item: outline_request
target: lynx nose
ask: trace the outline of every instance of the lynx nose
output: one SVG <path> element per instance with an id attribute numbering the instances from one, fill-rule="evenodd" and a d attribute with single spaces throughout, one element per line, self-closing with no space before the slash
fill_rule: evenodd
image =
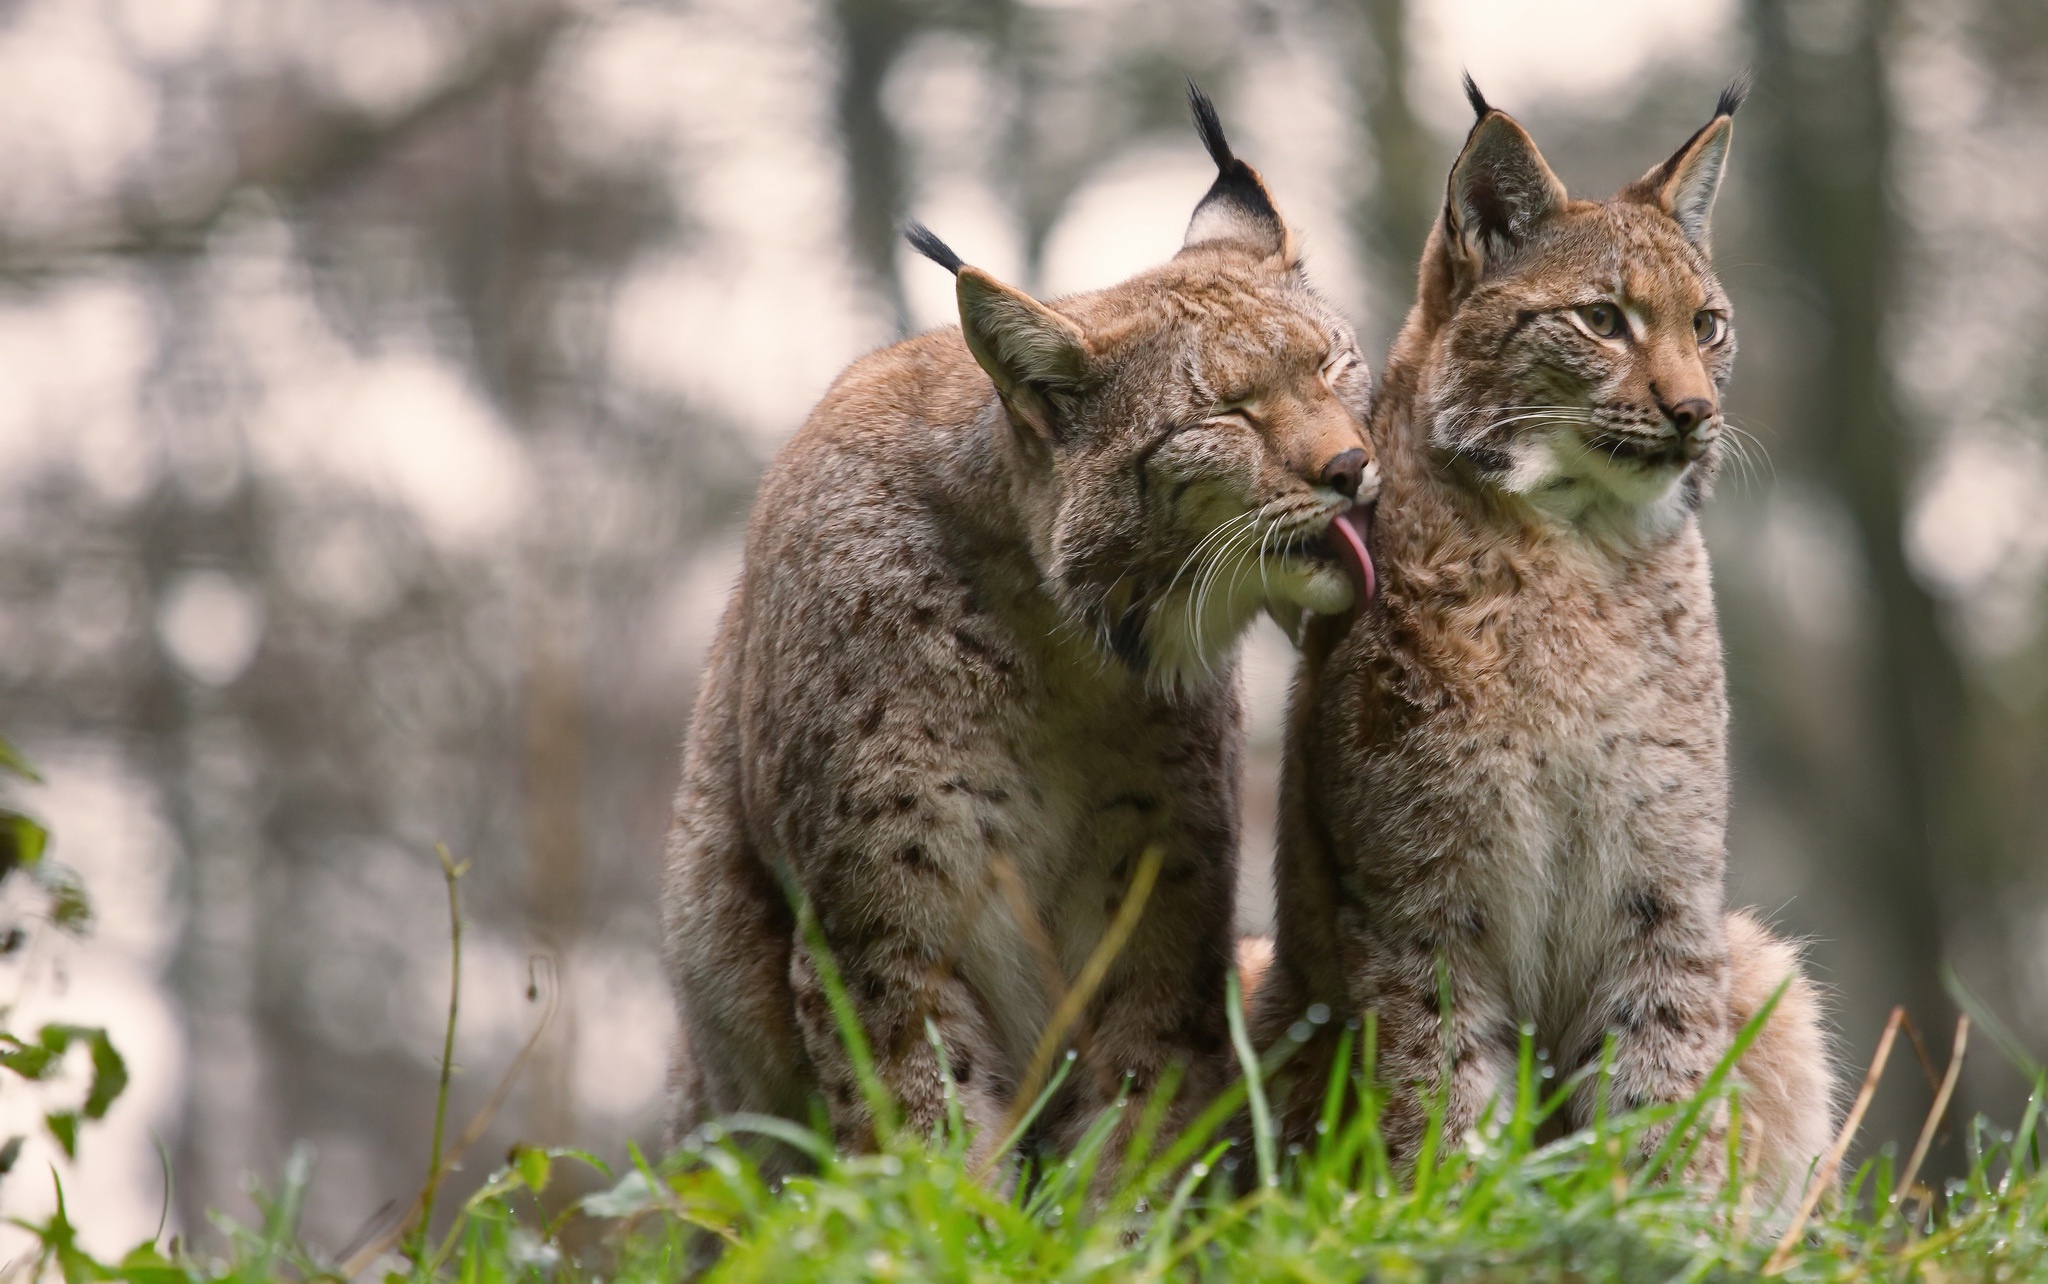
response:
<path id="1" fill-rule="evenodd" d="M 1366 465 L 1366 452 L 1360 448 L 1351 448 L 1338 453 L 1323 466 L 1319 479 L 1321 484 L 1336 490 L 1348 498 L 1355 498 L 1359 491 Z"/>
<path id="2" fill-rule="evenodd" d="M 1702 398 L 1690 398 L 1667 408 L 1663 411 L 1674 425 L 1680 438 L 1687 438 L 1697 431 L 1701 425 L 1714 416 L 1715 408 L 1709 400 Z"/>

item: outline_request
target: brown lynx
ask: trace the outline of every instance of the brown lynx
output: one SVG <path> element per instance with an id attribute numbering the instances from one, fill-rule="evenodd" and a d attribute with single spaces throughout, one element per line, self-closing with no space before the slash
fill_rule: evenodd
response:
<path id="1" fill-rule="evenodd" d="M 1141 853 L 1156 844 L 1166 859 L 1139 923 L 1083 1019 L 1081 1059 L 1045 1130 L 1060 1142 L 1127 1083 L 1141 1095 L 1175 1063 L 1188 1072 L 1178 1100 L 1199 1102 L 1225 1074 L 1224 976 L 1231 954 L 1240 734 L 1232 648 L 1257 612 L 1345 611 L 1366 574 L 1352 513 L 1378 486 L 1362 429 L 1367 375 L 1349 328 L 1305 286 L 1293 239 L 1254 170 L 1231 155 L 1205 98 L 1196 107 L 1219 172 L 1174 260 L 1114 288 L 1043 304 L 969 266 L 920 228 L 912 243 L 956 273 L 962 324 L 880 350 L 844 373 L 766 475 L 751 518 L 743 572 L 722 621 L 695 714 L 665 863 L 665 949 L 680 1019 L 673 1125 L 742 1110 L 804 1120 L 820 1096 L 842 1145 L 865 1145 L 872 1125 L 793 905 L 809 905 L 890 1091 L 920 1131 L 945 1117 L 935 1028 L 968 1125 L 987 1148 L 1011 1113 L 1057 988 L 1074 978 L 1123 898 Z M 1029 903 L 1023 914 L 996 884 L 1007 880 Z"/>
<path id="2" fill-rule="evenodd" d="M 1381 582 L 1380 603 L 1349 620 L 1313 619 L 1292 710 L 1284 774 L 1278 942 L 1258 998 L 1263 1036 L 1275 1040 L 1316 1003 L 1341 1014 L 1378 1013 L 1382 1068 L 1397 1090 L 1385 1122 L 1394 1148 L 1412 1155 L 1426 1121 L 1417 1085 L 1435 1085 L 1449 1066 L 1449 1136 L 1460 1136 L 1490 1096 L 1512 1089 L 1519 1031 L 1527 1023 L 1567 1074 L 1615 1043 L 1613 1092 L 1624 1103 L 1670 1102 L 1696 1090 L 1746 1020 L 1789 978 L 1783 999 L 1742 1061 L 1749 1155 L 1779 1187 L 1800 1180 L 1830 1139 L 1831 1084 L 1817 998 L 1790 949 L 1723 902 L 1727 714 L 1720 642 L 1696 510 L 1708 494 L 1725 445 L 1719 398 L 1735 352 L 1728 300 L 1709 265 L 1706 233 L 1740 91 L 1673 156 L 1606 202 L 1570 199 L 1527 133 L 1468 86 L 1478 118 L 1449 178 L 1447 200 L 1421 264 L 1418 299 L 1389 359 L 1369 426 L 1386 479 L 1372 544 Z M 1726 1152 L 1707 1145 L 1696 1170 L 1711 1177 Z M 1440 976 L 1451 992 L 1450 1025 L 1440 1024 Z"/>

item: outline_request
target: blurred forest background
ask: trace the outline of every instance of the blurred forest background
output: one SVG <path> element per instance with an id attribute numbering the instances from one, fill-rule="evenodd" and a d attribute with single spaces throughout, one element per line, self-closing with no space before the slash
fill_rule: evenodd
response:
<path id="1" fill-rule="evenodd" d="M 1905 1003 L 1941 1059 L 1954 1013 L 1939 978 L 1950 965 L 2040 1052 L 2048 1042 L 2048 78 L 2048 8 L 2030 0 L 796 0 L 4 0 L 0 24 L 0 724 L 49 778 L 25 795 L 99 902 L 93 939 L 0 964 L 25 1009 L 113 1027 L 136 1084 L 65 1172 L 72 1213 L 107 1250 L 148 1234 L 159 1213 L 158 1135 L 175 1167 L 174 1224 L 194 1233 L 303 1137 L 319 1148 L 308 1232 L 335 1249 L 420 1178 L 444 1005 L 447 944 L 435 840 L 474 862 L 455 1118 L 479 1105 L 535 1022 L 530 959 L 556 960 L 563 1012 L 471 1168 L 472 1181 L 514 1137 L 620 1151 L 655 1137 L 670 1015 L 654 952 L 656 863 L 697 670 L 736 563 L 735 538 L 759 469 L 846 360 L 950 315 L 949 281 L 899 246 L 897 227 L 918 216 L 977 262 L 1044 293 L 1099 286 L 1170 254 L 1210 172 L 1184 116 L 1183 75 L 1202 82 L 1309 242 L 1312 272 L 1381 353 L 1411 298 L 1413 265 L 1465 125 L 1459 68 L 1526 122 L 1574 189 L 1603 195 L 1674 149 L 1738 68 L 1755 70 L 1716 224 L 1743 349 L 1730 411 L 1768 446 L 1771 467 L 1726 482 L 1707 519 L 1731 661 L 1737 754 L 1732 892 L 1802 935 L 1837 998 L 1843 1056 L 1860 1067 L 1890 1004 Z M 1246 677 L 1256 729 L 1244 920 L 1260 925 L 1286 649 L 1270 630 L 1250 644 Z M 1911 1136 L 1930 1092 L 1911 1058 L 1896 1061 L 1865 1135 Z M 1965 1079 L 1966 1106 L 2012 1117 L 2020 1081 L 1987 1051 Z M 48 1206 L 48 1177 L 33 1149 L 0 1188 L 8 1213 Z"/>

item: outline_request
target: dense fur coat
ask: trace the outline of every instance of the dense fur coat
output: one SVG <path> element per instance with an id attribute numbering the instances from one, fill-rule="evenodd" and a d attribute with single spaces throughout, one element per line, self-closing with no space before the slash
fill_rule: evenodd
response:
<path id="1" fill-rule="evenodd" d="M 993 1144 L 1030 1090 L 1020 1084 L 1049 1015 L 1114 916 L 1144 849 L 1159 846 L 1165 862 L 1137 926 L 1076 1032 L 1080 1063 L 1044 1126 L 1051 1141 L 1067 1141 L 1126 1085 L 1141 1095 L 1174 1065 L 1186 1071 L 1178 1100 L 1198 1103 L 1225 1075 L 1224 970 L 1230 965 L 1241 732 L 1230 649 L 1257 611 L 1343 610 L 1355 584 L 1322 535 L 1376 486 L 1363 433 L 1365 371 L 1348 328 L 1306 288 L 1291 238 L 1262 187 L 1204 117 L 1221 171 L 1173 262 L 1113 289 L 1045 305 L 968 266 L 921 230 L 916 243 L 957 274 L 963 323 L 877 352 L 846 371 L 768 472 L 752 512 L 742 575 L 723 618 L 694 717 L 665 865 L 665 950 L 680 1020 L 672 1127 L 742 1110 L 806 1121 L 821 1096 L 841 1145 L 868 1143 L 870 1121 L 796 908 L 806 904 L 842 976 L 884 1082 L 919 1131 L 945 1118 L 937 1035 L 977 1147 Z"/>
<path id="2" fill-rule="evenodd" d="M 1420 1092 L 1450 1068 L 1448 1132 L 1454 1142 L 1492 1096 L 1512 1089 L 1520 1029 L 1529 1024 L 1564 1074 L 1598 1058 L 1609 1034 L 1615 1039 L 1613 1092 L 1621 1103 L 1671 1102 L 1695 1091 L 1743 1023 L 1789 978 L 1788 992 L 1737 1071 L 1747 1083 L 1750 1155 L 1777 1186 L 1799 1181 L 1831 1138 L 1831 1087 L 1816 996 L 1790 949 L 1723 905 L 1728 713 L 1708 562 L 1695 517 L 1724 448 L 1719 396 L 1734 354 L 1728 304 L 1706 258 L 1707 219 L 1730 133 L 1734 99 L 1677 154 L 1609 202 L 1570 200 L 1520 126 L 1476 97 L 1480 117 L 1451 177 L 1446 208 L 1424 258 L 1419 299 L 1392 353 L 1370 422 L 1385 480 L 1372 544 L 1383 593 L 1353 621 L 1312 620 L 1291 716 L 1284 772 L 1277 951 L 1260 994 L 1259 1026 L 1270 1043 L 1317 1003 L 1338 1014 L 1378 1013 L 1381 1067 L 1396 1089 L 1385 1124 L 1395 1151 L 1412 1155 L 1426 1121 Z M 1703 1146 L 1698 1175 L 1712 1177 L 1725 1151 Z M 1439 978 L 1453 1004 L 1445 1047 Z"/>

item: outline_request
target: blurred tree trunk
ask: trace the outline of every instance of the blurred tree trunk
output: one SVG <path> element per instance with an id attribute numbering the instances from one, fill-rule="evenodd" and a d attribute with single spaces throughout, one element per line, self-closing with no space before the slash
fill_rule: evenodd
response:
<path id="1" fill-rule="evenodd" d="M 905 211 L 908 176 L 902 141 L 882 101 L 888 76 L 916 26 L 916 17 L 904 0 L 836 0 L 833 10 L 840 38 L 841 66 L 837 97 L 837 117 L 847 165 L 848 235 L 857 260 L 886 305 L 898 335 L 908 333 L 909 315 L 897 259 Z"/>
<path id="2" fill-rule="evenodd" d="M 1353 225 L 1374 288 L 1375 304 L 1365 322 L 1369 351 L 1386 350 L 1414 298 L 1416 265 L 1441 201 L 1442 174 L 1449 162 L 1432 156 L 1432 140 L 1413 111 L 1408 94 L 1408 12 L 1406 0 L 1345 0 L 1362 20 L 1368 47 L 1362 50 L 1357 80 L 1363 102 L 1365 131 L 1375 162 L 1375 180 L 1354 206 Z"/>
<path id="3" fill-rule="evenodd" d="M 1868 712 L 1871 776 L 1834 803 L 1837 831 L 1819 846 L 1827 895 L 1856 899 L 1875 939 L 1845 943 L 1865 960 L 1879 988 L 1843 997 L 1842 1023 L 1852 1052 L 1866 1057 L 1890 1005 L 1904 1003 L 1939 1057 L 1955 1014 L 1943 990 L 1945 885 L 1961 866 L 1952 774 L 1964 710 L 1962 664 L 1941 629 L 1935 603 L 1907 564 L 1902 534 L 1918 453 L 1889 369 L 1885 324 L 1896 308 L 1901 226 L 1888 192 L 1893 127 L 1882 52 L 1894 9 L 1886 0 L 1854 0 L 1791 11 L 1774 0 L 1748 0 L 1759 70 L 1758 114 L 1766 115 L 1773 222 L 1786 248 L 1782 260 L 1804 270 L 1808 303 L 1818 314 L 1814 367 L 1799 418 L 1817 476 L 1841 498 L 1856 530 L 1870 590 L 1861 705 Z M 1917 1071 L 1896 1065 L 1865 1132 L 1872 1139 L 1911 1135 L 1929 1096 Z"/>
<path id="4" fill-rule="evenodd" d="M 535 499 L 540 511 L 528 529 L 522 567 L 524 608 L 525 799 L 529 855 L 526 913 L 528 935 L 536 952 L 552 960 L 561 1002 L 535 1053 L 524 1090 L 526 1136 L 537 1145 L 564 1145 L 573 1139 L 575 1121 L 573 1076 L 576 1021 L 572 964 L 580 934 L 584 887 L 583 780 L 584 740 L 581 639 L 584 604 L 579 592 L 576 499 L 565 485 L 542 484 Z M 550 433 L 568 427 L 550 423 L 555 289 L 546 250 L 560 239 L 547 199 L 537 188 L 537 150 L 545 128 L 530 75 L 510 82 L 501 90 L 496 123 L 502 158 L 490 285 L 498 295 L 483 331 L 485 366 L 497 401 L 514 429 L 527 439 L 545 477 Z"/>

